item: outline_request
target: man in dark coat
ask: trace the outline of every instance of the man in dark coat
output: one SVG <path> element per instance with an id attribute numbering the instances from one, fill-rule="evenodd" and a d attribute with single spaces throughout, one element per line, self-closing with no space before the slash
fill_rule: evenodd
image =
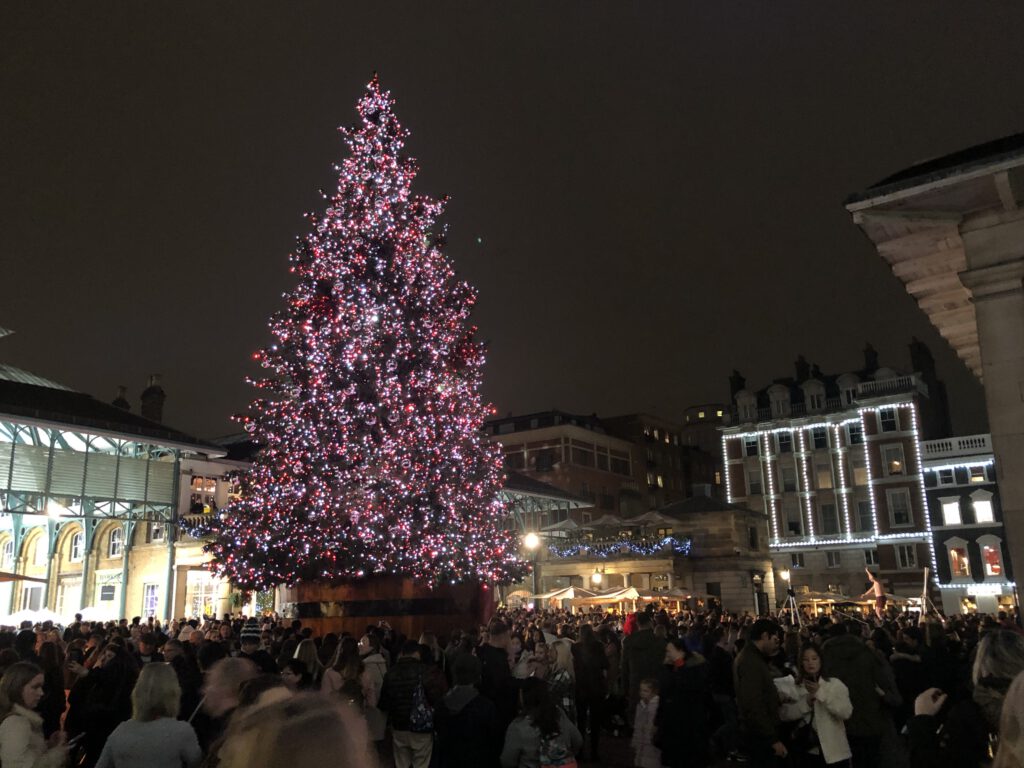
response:
<path id="1" fill-rule="evenodd" d="M 607 681 L 608 659 L 603 645 L 597 638 L 590 624 L 581 624 L 579 634 L 579 640 L 572 647 L 576 689 L 577 724 L 582 734 L 586 734 L 589 726 L 590 734 L 591 760 L 598 761 L 599 740 L 604 721 L 604 701 L 607 695 Z"/>
<path id="2" fill-rule="evenodd" d="M 488 641 L 477 648 L 476 655 L 481 664 L 481 678 L 480 693 L 492 701 L 497 709 L 499 724 L 502 734 L 516 716 L 518 707 L 518 694 L 512 675 L 509 660 L 510 633 L 507 625 L 499 619 L 493 619 L 488 626 Z"/>
<path id="3" fill-rule="evenodd" d="M 420 659 L 418 644 L 410 639 L 403 644 L 398 660 L 386 674 L 383 681 L 378 708 L 388 714 L 392 729 L 393 749 L 396 768 L 426 768 L 430 765 L 433 748 L 433 733 L 413 731 L 416 726 L 413 722 L 416 695 L 423 692 L 422 686 L 425 668 Z"/>
<path id="4" fill-rule="evenodd" d="M 455 658 L 451 672 L 454 684 L 435 711 L 435 726 L 438 740 L 439 768 L 462 768 L 469 766 L 484 768 L 496 768 L 504 734 L 499 727 L 497 710 L 491 701 L 480 694 L 475 686 L 479 685 L 481 677 L 481 663 L 476 657 L 468 654 L 461 654 Z"/>
<path id="5" fill-rule="evenodd" d="M 885 710 L 879 690 L 883 690 L 886 682 L 880 661 L 861 639 L 848 633 L 845 623 L 837 623 L 829 629 L 829 639 L 823 644 L 823 676 L 840 679 L 847 687 L 854 712 L 846 722 L 847 735 L 852 755 L 852 765 L 856 768 L 863 766 L 873 768 L 878 765 L 880 757 L 879 743 L 885 728 L 884 719 L 890 716 Z"/>
<path id="6" fill-rule="evenodd" d="M 264 674 L 277 674 L 278 670 L 276 663 L 269 653 L 261 648 L 262 638 L 262 631 L 254 618 L 243 626 L 240 633 L 240 647 L 239 658 L 246 658 L 252 661 Z"/>
<path id="7" fill-rule="evenodd" d="M 784 758 L 788 752 L 779 737 L 779 698 L 769 666 L 768 659 L 777 652 L 780 644 L 780 627 L 769 619 L 759 619 L 751 626 L 747 641 L 734 663 L 734 683 L 739 720 L 740 742 L 752 767 L 773 766 L 778 758 Z"/>
<path id="8" fill-rule="evenodd" d="M 625 638 L 622 645 L 621 678 L 623 687 L 628 698 L 627 716 L 631 724 L 639 697 L 639 689 L 641 681 L 652 678 L 657 679 L 664 663 L 666 640 L 658 637 L 654 633 L 651 615 L 646 612 L 636 613 L 636 630 Z"/>

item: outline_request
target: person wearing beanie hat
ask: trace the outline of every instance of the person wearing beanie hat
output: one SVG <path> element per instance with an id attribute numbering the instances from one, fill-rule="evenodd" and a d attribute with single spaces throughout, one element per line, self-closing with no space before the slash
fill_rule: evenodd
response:
<path id="1" fill-rule="evenodd" d="M 250 619 L 242 628 L 240 634 L 240 649 L 239 658 L 244 658 L 250 660 L 263 672 L 269 674 L 277 674 L 279 670 L 273 659 L 267 651 L 261 647 L 261 641 L 262 631 L 255 619 Z"/>

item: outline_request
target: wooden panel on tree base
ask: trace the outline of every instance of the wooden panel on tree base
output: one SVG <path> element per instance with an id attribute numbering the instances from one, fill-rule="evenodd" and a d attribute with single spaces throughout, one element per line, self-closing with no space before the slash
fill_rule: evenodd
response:
<path id="1" fill-rule="evenodd" d="M 348 632 L 359 638 L 368 626 L 384 620 L 395 630 L 412 639 L 417 639 L 422 631 L 430 631 L 440 635 L 456 628 L 465 629 L 487 621 L 494 611 L 494 601 L 491 589 L 478 583 L 440 585 L 432 589 L 411 579 L 394 577 L 371 577 L 343 584 L 301 583 L 292 587 L 281 587 L 279 597 L 284 614 L 296 618 L 319 634 Z"/>

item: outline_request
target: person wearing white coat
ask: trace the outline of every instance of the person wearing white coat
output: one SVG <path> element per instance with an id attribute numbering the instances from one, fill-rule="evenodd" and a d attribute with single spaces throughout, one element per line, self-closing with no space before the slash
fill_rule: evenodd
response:
<path id="1" fill-rule="evenodd" d="M 812 646 L 807 646 L 800 652 L 798 680 L 791 676 L 776 679 L 775 684 L 781 699 L 780 719 L 785 722 L 797 722 L 798 726 L 809 723 L 817 737 L 817 745 L 811 745 L 808 751 L 806 745 L 791 745 L 790 749 L 797 766 L 835 766 L 848 764 L 851 754 L 844 723 L 852 714 L 853 709 L 848 690 L 842 681 L 836 678 L 825 678 L 820 676 L 822 661 L 818 650 Z"/>

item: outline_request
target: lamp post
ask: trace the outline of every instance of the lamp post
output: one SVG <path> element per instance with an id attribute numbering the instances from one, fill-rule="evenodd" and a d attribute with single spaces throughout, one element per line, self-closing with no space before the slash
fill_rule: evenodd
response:
<path id="1" fill-rule="evenodd" d="M 599 570 L 595 570 L 591 576 L 591 580 L 592 584 L 596 587 L 600 586 L 603 580 L 603 574 Z"/>
<path id="2" fill-rule="evenodd" d="M 533 595 L 538 594 L 537 556 L 541 541 L 538 534 L 532 531 L 525 534 L 522 541 L 523 547 L 531 553 Z"/>

